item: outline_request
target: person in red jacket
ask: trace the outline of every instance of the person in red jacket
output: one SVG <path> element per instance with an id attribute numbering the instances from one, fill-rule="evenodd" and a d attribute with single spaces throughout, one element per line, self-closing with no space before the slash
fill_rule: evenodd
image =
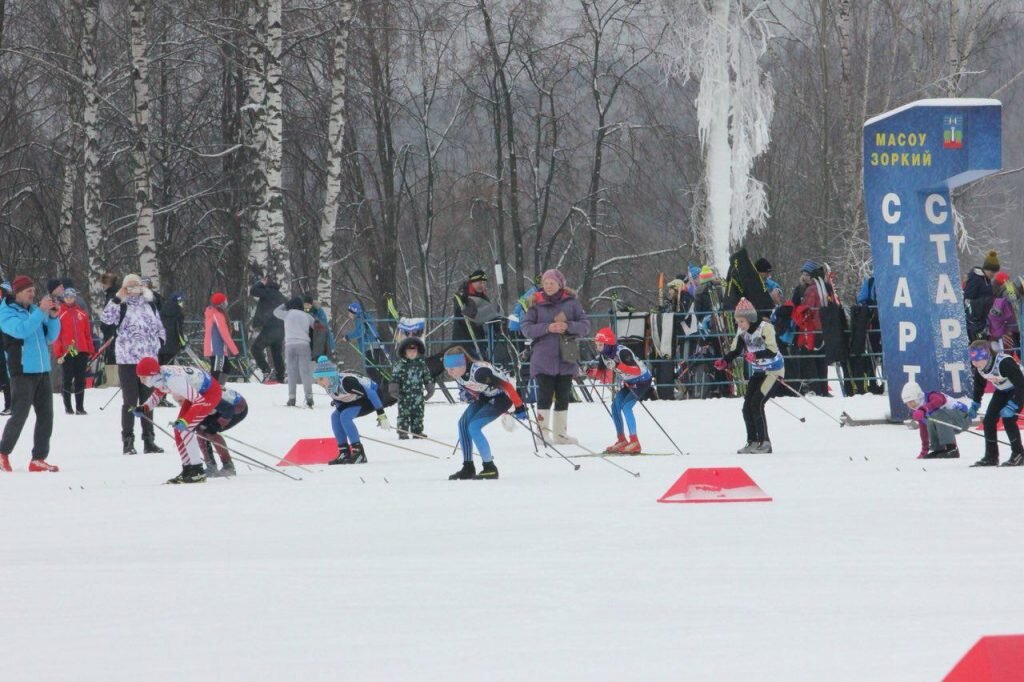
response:
<path id="1" fill-rule="evenodd" d="M 225 370 L 226 358 L 238 355 L 238 349 L 232 339 L 229 321 L 226 313 L 227 299 L 223 293 L 217 292 L 210 297 L 210 305 L 206 308 L 204 316 L 205 329 L 204 340 L 204 354 L 210 361 L 210 374 L 214 379 L 219 381 L 221 373 Z"/>
<path id="2" fill-rule="evenodd" d="M 85 415 L 84 402 L 85 379 L 90 358 L 95 352 L 91 323 L 88 313 L 77 305 L 78 292 L 73 288 L 65 288 L 63 295 L 63 303 L 59 311 L 60 333 L 53 346 L 55 361 L 62 367 L 63 381 L 62 393 L 66 414 Z M 75 398 L 75 409 L 72 409 L 72 393 Z"/>

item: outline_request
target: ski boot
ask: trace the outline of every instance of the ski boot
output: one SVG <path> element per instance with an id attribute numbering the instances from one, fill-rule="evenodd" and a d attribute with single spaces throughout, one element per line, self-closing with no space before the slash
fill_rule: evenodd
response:
<path id="1" fill-rule="evenodd" d="M 232 459 L 226 456 L 221 459 L 221 469 L 219 473 L 219 477 L 232 477 L 236 476 L 236 470 Z"/>
<path id="2" fill-rule="evenodd" d="M 756 444 L 756 448 L 750 452 L 760 454 L 772 454 L 772 446 L 770 440 L 766 440 Z"/>
<path id="3" fill-rule="evenodd" d="M 971 467 L 981 467 L 998 466 L 998 456 L 991 456 L 986 454 L 983 458 L 971 465 Z"/>
<path id="4" fill-rule="evenodd" d="M 138 454 L 134 446 L 134 436 L 125 436 L 122 438 L 123 446 L 123 455 L 136 455 Z"/>
<path id="5" fill-rule="evenodd" d="M 758 443 L 755 441 L 747 441 L 746 445 L 737 450 L 737 454 L 749 454 L 753 453 L 757 451 Z"/>
<path id="6" fill-rule="evenodd" d="M 619 450 L 620 453 L 634 455 L 642 452 L 642 448 L 636 435 L 632 435 L 629 442 Z"/>
<path id="7" fill-rule="evenodd" d="M 954 444 L 947 444 L 939 447 L 927 453 L 922 459 L 937 459 L 958 458 L 959 454 L 958 447 Z"/>
<path id="8" fill-rule="evenodd" d="M 0 454 L 0 471 L 7 472 L 13 472 L 9 459 L 9 455 L 5 454 Z"/>
<path id="9" fill-rule="evenodd" d="M 351 450 L 348 444 L 346 443 L 338 446 L 338 454 L 336 458 L 327 462 L 328 465 L 351 464 Z"/>
<path id="10" fill-rule="evenodd" d="M 44 459 L 32 459 L 28 468 L 28 472 L 58 472 L 59 468 L 46 462 Z"/>
<path id="11" fill-rule="evenodd" d="M 449 476 L 449 480 L 470 480 L 476 478 L 476 472 L 474 464 L 472 461 L 465 461 L 461 469 L 453 474 Z"/>
<path id="12" fill-rule="evenodd" d="M 144 448 L 143 450 L 144 454 L 157 454 L 164 453 L 164 449 L 156 445 L 154 440 L 152 438 L 148 439 L 143 438 L 143 442 Z"/>
<path id="13" fill-rule="evenodd" d="M 605 454 L 613 454 L 622 452 L 622 448 L 626 447 L 629 443 L 623 434 L 619 434 L 616 442 L 608 447 L 604 451 Z"/>
<path id="14" fill-rule="evenodd" d="M 1000 466 L 1007 467 L 1020 466 L 1024 465 L 1024 451 L 1019 451 L 1011 454 L 1011 458 Z"/>
<path id="15" fill-rule="evenodd" d="M 216 462 L 214 458 L 211 454 L 207 453 L 204 457 L 204 464 L 206 476 L 209 478 L 218 477 L 219 474 Z"/>
<path id="16" fill-rule="evenodd" d="M 488 462 L 484 462 L 480 472 L 474 478 L 479 480 L 488 479 L 493 479 L 495 480 L 499 478 L 499 472 L 493 461 Z"/>
<path id="17" fill-rule="evenodd" d="M 76 409 L 75 414 L 79 416 L 84 416 L 88 414 L 82 407 L 80 407 Z"/>
<path id="18" fill-rule="evenodd" d="M 367 463 L 365 451 L 361 443 L 358 442 L 351 445 L 351 464 Z"/>
<path id="19" fill-rule="evenodd" d="M 201 465 L 184 465 L 182 471 L 175 477 L 168 480 L 166 484 L 180 484 L 201 483 L 206 481 L 206 476 Z"/>

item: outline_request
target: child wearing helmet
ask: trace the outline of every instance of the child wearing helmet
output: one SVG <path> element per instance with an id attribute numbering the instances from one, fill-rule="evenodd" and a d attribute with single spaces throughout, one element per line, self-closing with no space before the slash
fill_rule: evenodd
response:
<path id="1" fill-rule="evenodd" d="M 993 352 L 988 340 L 976 340 L 969 345 L 968 352 L 972 368 L 973 384 L 973 400 L 968 413 L 972 419 L 977 415 L 987 382 L 991 382 L 995 389 L 989 402 L 983 421 L 986 442 L 984 457 L 971 466 L 997 466 L 1000 462 L 996 429 L 998 420 L 1002 419 L 1005 433 L 1011 444 L 1011 457 L 1003 466 L 1019 466 L 1024 464 L 1024 453 L 1017 421 L 1021 407 L 1024 403 L 1024 375 L 1015 359 L 1000 352 Z"/>
<path id="2" fill-rule="evenodd" d="M 636 357 L 632 350 L 626 346 L 617 344 L 612 329 L 606 327 L 595 333 L 595 342 L 598 353 L 598 361 L 617 378 L 621 380 L 621 386 L 611 403 L 611 416 L 616 429 L 617 440 L 604 451 L 610 454 L 640 454 L 642 450 L 638 437 L 633 409 L 636 403 L 645 399 L 652 385 L 652 376 L 645 363 Z"/>
<path id="3" fill-rule="evenodd" d="M 936 459 L 959 458 L 959 452 L 956 441 L 956 435 L 969 427 L 971 422 L 970 407 L 962 401 L 937 391 L 925 393 L 918 383 L 912 381 L 905 384 L 901 392 L 901 399 L 912 412 L 912 417 L 919 425 L 921 449 L 917 459 Z"/>
<path id="4" fill-rule="evenodd" d="M 749 377 L 744 397 L 742 410 L 746 428 L 747 443 L 736 452 L 739 454 L 757 453 L 766 454 L 773 452 L 768 433 L 765 405 L 775 382 L 784 376 L 784 359 L 778 347 L 774 325 L 769 321 L 760 317 L 750 301 L 741 297 L 734 311 L 737 332 L 729 352 L 714 363 L 716 369 L 723 371 L 742 354 L 749 366 Z"/>

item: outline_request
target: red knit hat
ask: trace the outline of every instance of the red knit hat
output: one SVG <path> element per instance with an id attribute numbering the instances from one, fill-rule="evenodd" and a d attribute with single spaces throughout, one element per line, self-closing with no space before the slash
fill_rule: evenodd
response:
<path id="1" fill-rule="evenodd" d="M 741 298 L 737 304 L 734 313 L 735 319 L 745 319 L 751 323 L 756 322 L 758 318 L 757 311 L 749 300 L 745 298 Z"/>
<path id="2" fill-rule="evenodd" d="M 24 275 L 20 275 L 15 277 L 11 284 L 12 284 L 12 293 L 17 294 L 24 290 L 36 286 L 30 277 Z"/>
<path id="3" fill-rule="evenodd" d="M 227 301 L 226 295 L 221 292 L 216 292 L 210 296 L 210 304 L 214 306 L 219 306 L 224 305 Z"/>
<path id="4" fill-rule="evenodd" d="M 160 373 L 160 365 L 157 359 L 153 357 L 148 356 L 143 358 L 136 364 L 136 372 L 138 377 L 153 376 Z"/>
<path id="5" fill-rule="evenodd" d="M 1009 274 L 1004 271 L 999 271 L 994 278 L 994 282 L 999 285 L 1003 285 L 1007 283 L 1010 278 Z"/>
<path id="6" fill-rule="evenodd" d="M 614 333 L 610 327 L 606 327 L 599 330 L 595 335 L 595 341 L 607 345 L 612 345 L 616 343 L 616 341 Z"/>

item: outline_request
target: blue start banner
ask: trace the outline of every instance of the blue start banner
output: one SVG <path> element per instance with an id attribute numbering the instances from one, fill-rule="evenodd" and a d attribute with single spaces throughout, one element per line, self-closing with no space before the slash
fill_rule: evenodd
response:
<path id="1" fill-rule="evenodd" d="M 988 99 L 933 99 L 916 101 L 868 120 L 864 125 L 864 186 L 883 345 L 885 373 L 893 418 L 905 418 L 909 412 L 900 399 L 902 386 L 916 380 L 925 391 L 938 390 L 957 396 L 970 390 L 966 322 L 949 190 L 997 171 L 1001 168 L 1001 102 Z"/>

